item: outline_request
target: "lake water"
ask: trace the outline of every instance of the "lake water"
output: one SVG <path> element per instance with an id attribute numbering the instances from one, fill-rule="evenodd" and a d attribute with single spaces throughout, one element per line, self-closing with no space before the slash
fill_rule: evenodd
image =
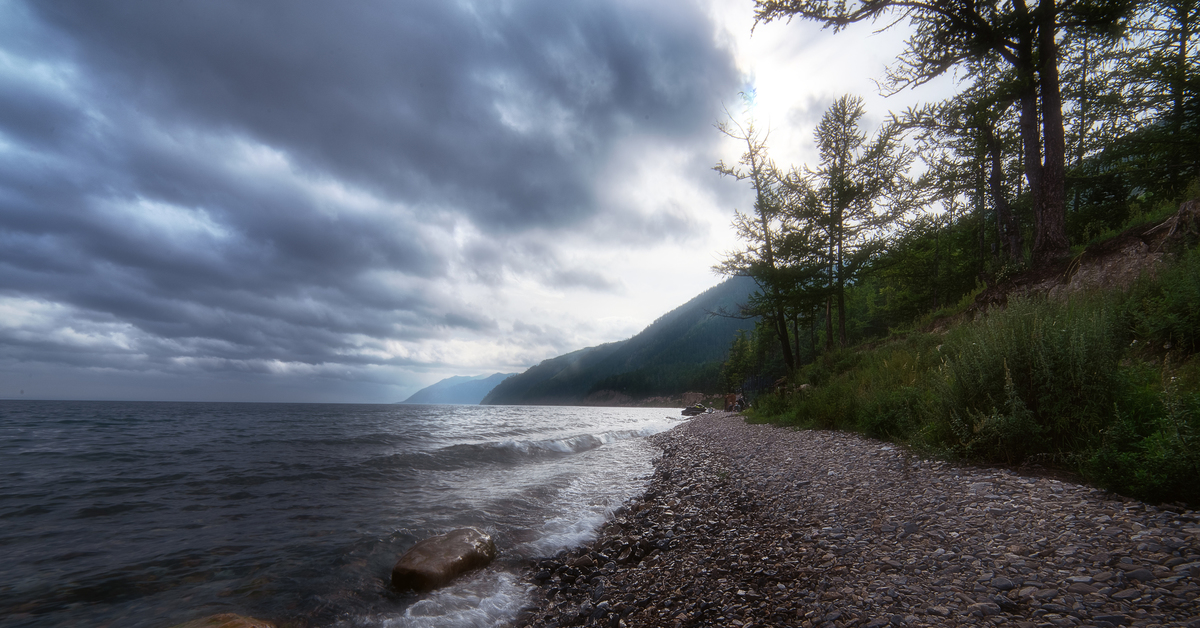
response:
<path id="1" fill-rule="evenodd" d="M 214 613 L 233 612 L 297 626 L 370 627 L 443 626 L 493 626 L 511 619 L 529 597 L 516 575 L 523 561 L 584 543 L 620 503 L 643 492 L 658 451 L 644 439 L 679 422 L 677 410 L 620 408 L 0 401 L 0 606 L 0 626 L 107 626 L 163 628 Z M 390 589 L 390 569 L 398 557 L 417 540 L 464 526 L 478 526 L 494 536 L 501 554 L 492 566 L 423 597 Z"/>

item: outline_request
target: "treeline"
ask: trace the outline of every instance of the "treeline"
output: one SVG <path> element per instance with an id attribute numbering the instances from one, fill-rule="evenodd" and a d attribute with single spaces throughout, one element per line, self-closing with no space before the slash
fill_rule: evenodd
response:
<path id="1" fill-rule="evenodd" d="M 980 290 L 1030 268 L 1043 267 L 1130 224 L 1170 210 L 1200 182 L 1200 55 L 1197 51 L 1200 11 L 1196 0 L 1160 0 L 1146 4 L 1111 0 L 976 2 L 832 2 L 821 0 L 758 0 L 758 22 L 796 18 L 815 21 L 835 31 L 858 21 L 909 22 L 914 27 L 906 49 L 880 83 L 889 91 L 909 88 L 953 72 L 964 87 L 952 99 L 897 113 L 872 133 L 863 128 L 863 100 L 846 95 L 829 106 L 814 134 L 818 163 L 785 167 L 772 161 L 766 139 L 752 121 L 727 120 L 720 129 L 746 146 L 738 164 L 717 164 L 718 172 L 748 182 L 756 193 L 753 208 L 736 213 L 734 225 L 745 247 L 727 254 L 717 268 L 721 273 L 754 277 L 760 291 L 736 313 L 760 320 L 755 333 L 735 341 L 722 374 L 727 387 L 738 387 L 752 375 L 763 381 L 789 373 L 825 353 L 908 324 L 922 314 L 954 306 Z"/>

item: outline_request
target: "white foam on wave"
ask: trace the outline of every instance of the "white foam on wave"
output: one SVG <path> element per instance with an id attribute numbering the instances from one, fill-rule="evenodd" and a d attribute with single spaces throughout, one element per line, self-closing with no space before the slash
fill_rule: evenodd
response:
<path id="1" fill-rule="evenodd" d="M 594 434 L 588 433 L 559 438 L 536 440 L 517 440 L 511 439 L 495 443 L 494 447 L 525 453 L 544 451 L 563 453 L 579 453 L 624 440 L 647 437 L 670 429 L 675 423 L 664 421 L 647 424 L 638 429 L 606 431 Z"/>
<path id="2" fill-rule="evenodd" d="M 547 518 L 538 537 L 516 549 L 521 554 L 527 556 L 549 556 L 561 550 L 578 546 L 593 540 L 599 527 L 626 501 L 643 491 L 648 480 L 649 469 L 647 464 L 653 457 L 653 452 L 643 443 L 629 442 L 618 445 L 620 450 L 606 456 L 603 464 L 598 464 L 573 479 L 557 496 L 557 512 Z"/>
<path id="3" fill-rule="evenodd" d="M 668 430 L 680 421 L 667 418 L 647 422 L 630 429 L 617 429 L 553 438 L 496 441 L 489 446 L 526 454 L 548 452 L 578 455 L 556 464 L 555 469 L 568 471 L 569 481 L 554 493 L 553 502 L 533 539 L 500 551 L 510 558 L 530 558 L 553 555 L 562 550 L 579 546 L 593 540 L 602 524 L 625 502 L 645 490 L 651 469 L 649 464 L 657 454 L 657 450 L 641 439 Z M 529 599 L 530 587 L 521 582 L 518 575 L 494 566 L 425 596 L 407 608 L 402 615 L 357 618 L 348 624 L 338 624 L 339 628 L 427 628 L 494 627 L 509 624 Z"/>
<path id="4" fill-rule="evenodd" d="M 510 623 L 529 598 L 529 586 L 521 583 L 515 574 L 494 571 L 489 569 L 468 578 L 464 578 L 445 588 L 436 591 L 409 606 L 402 615 L 385 617 L 381 616 L 358 617 L 350 622 L 338 622 L 337 628 L 485 628 Z"/>

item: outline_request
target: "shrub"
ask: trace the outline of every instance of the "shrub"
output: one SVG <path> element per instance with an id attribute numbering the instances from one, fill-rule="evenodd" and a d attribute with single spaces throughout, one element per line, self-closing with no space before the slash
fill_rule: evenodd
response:
<path id="1" fill-rule="evenodd" d="M 861 407 L 858 413 L 857 427 L 860 432 L 872 437 L 893 440 L 906 440 L 914 433 L 920 430 L 932 404 L 933 396 L 929 388 L 921 386 L 903 386 L 896 388 L 885 388 L 877 390 Z"/>
<path id="2" fill-rule="evenodd" d="M 904 440 L 913 431 L 919 429 L 932 395 L 926 382 L 930 370 L 938 363 L 936 345 L 940 339 L 933 334 L 913 334 L 890 341 L 875 349 L 855 351 L 841 350 L 828 354 L 802 371 L 800 380 L 812 386 L 808 391 L 789 398 L 787 411 L 777 410 L 778 420 L 811 427 L 862 432 L 870 436 Z"/>
<path id="3" fill-rule="evenodd" d="M 1146 386 L 1140 386 L 1136 392 L 1144 398 L 1139 402 L 1122 404 L 1127 408 L 1116 408 L 1114 421 L 1104 434 L 1103 443 L 1084 464 L 1084 473 L 1093 481 L 1109 489 L 1153 502 L 1171 502 L 1200 503 L 1200 485 L 1195 480 L 1200 471 L 1200 393 L 1179 393 L 1175 376 L 1170 374 L 1169 363 L 1164 365 L 1162 389 L 1156 399 L 1148 398 Z"/>
<path id="4" fill-rule="evenodd" d="M 1166 270 L 1155 280 L 1140 282 L 1126 301 L 1125 311 L 1135 335 L 1156 345 L 1190 354 L 1200 349 L 1200 249 L 1191 249 L 1180 256 L 1178 262 Z"/>
<path id="5" fill-rule="evenodd" d="M 1055 454 L 1079 450 L 1095 439 L 1112 410 L 1116 371 L 1124 339 L 1106 301 L 1091 298 L 1062 305 L 1041 300 L 1015 300 L 1003 311 L 994 311 L 982 320 L 957 328 L 946 344 L 941 417 L 958 441 L 949 445 L 959 453 L 992 461 L 1017 462 L 1032 454 Z"/>

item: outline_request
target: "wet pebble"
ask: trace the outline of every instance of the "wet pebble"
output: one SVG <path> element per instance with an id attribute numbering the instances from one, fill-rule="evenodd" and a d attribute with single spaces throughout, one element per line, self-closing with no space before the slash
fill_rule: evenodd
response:
<path id="1" fill-rule="evenodd" d="M 957 625 L 1072 626 L 1200 626 L 1200 515 L 1194 511 L 1159 508 L 1072 483 L 1000 469 L 965 467 L 911 456 L 897 446 L 840 432 L 802 431 L 746 424 L 737 414 L 702 415 L 652 439 L 663 449 L 647 494 L 618 511 L 591 545 L 536 561 L 526 576 L 537 592 L 517 624 L 536 627 L 584 625 L 609 627 L 708 626 L 896 627 Z"/>

